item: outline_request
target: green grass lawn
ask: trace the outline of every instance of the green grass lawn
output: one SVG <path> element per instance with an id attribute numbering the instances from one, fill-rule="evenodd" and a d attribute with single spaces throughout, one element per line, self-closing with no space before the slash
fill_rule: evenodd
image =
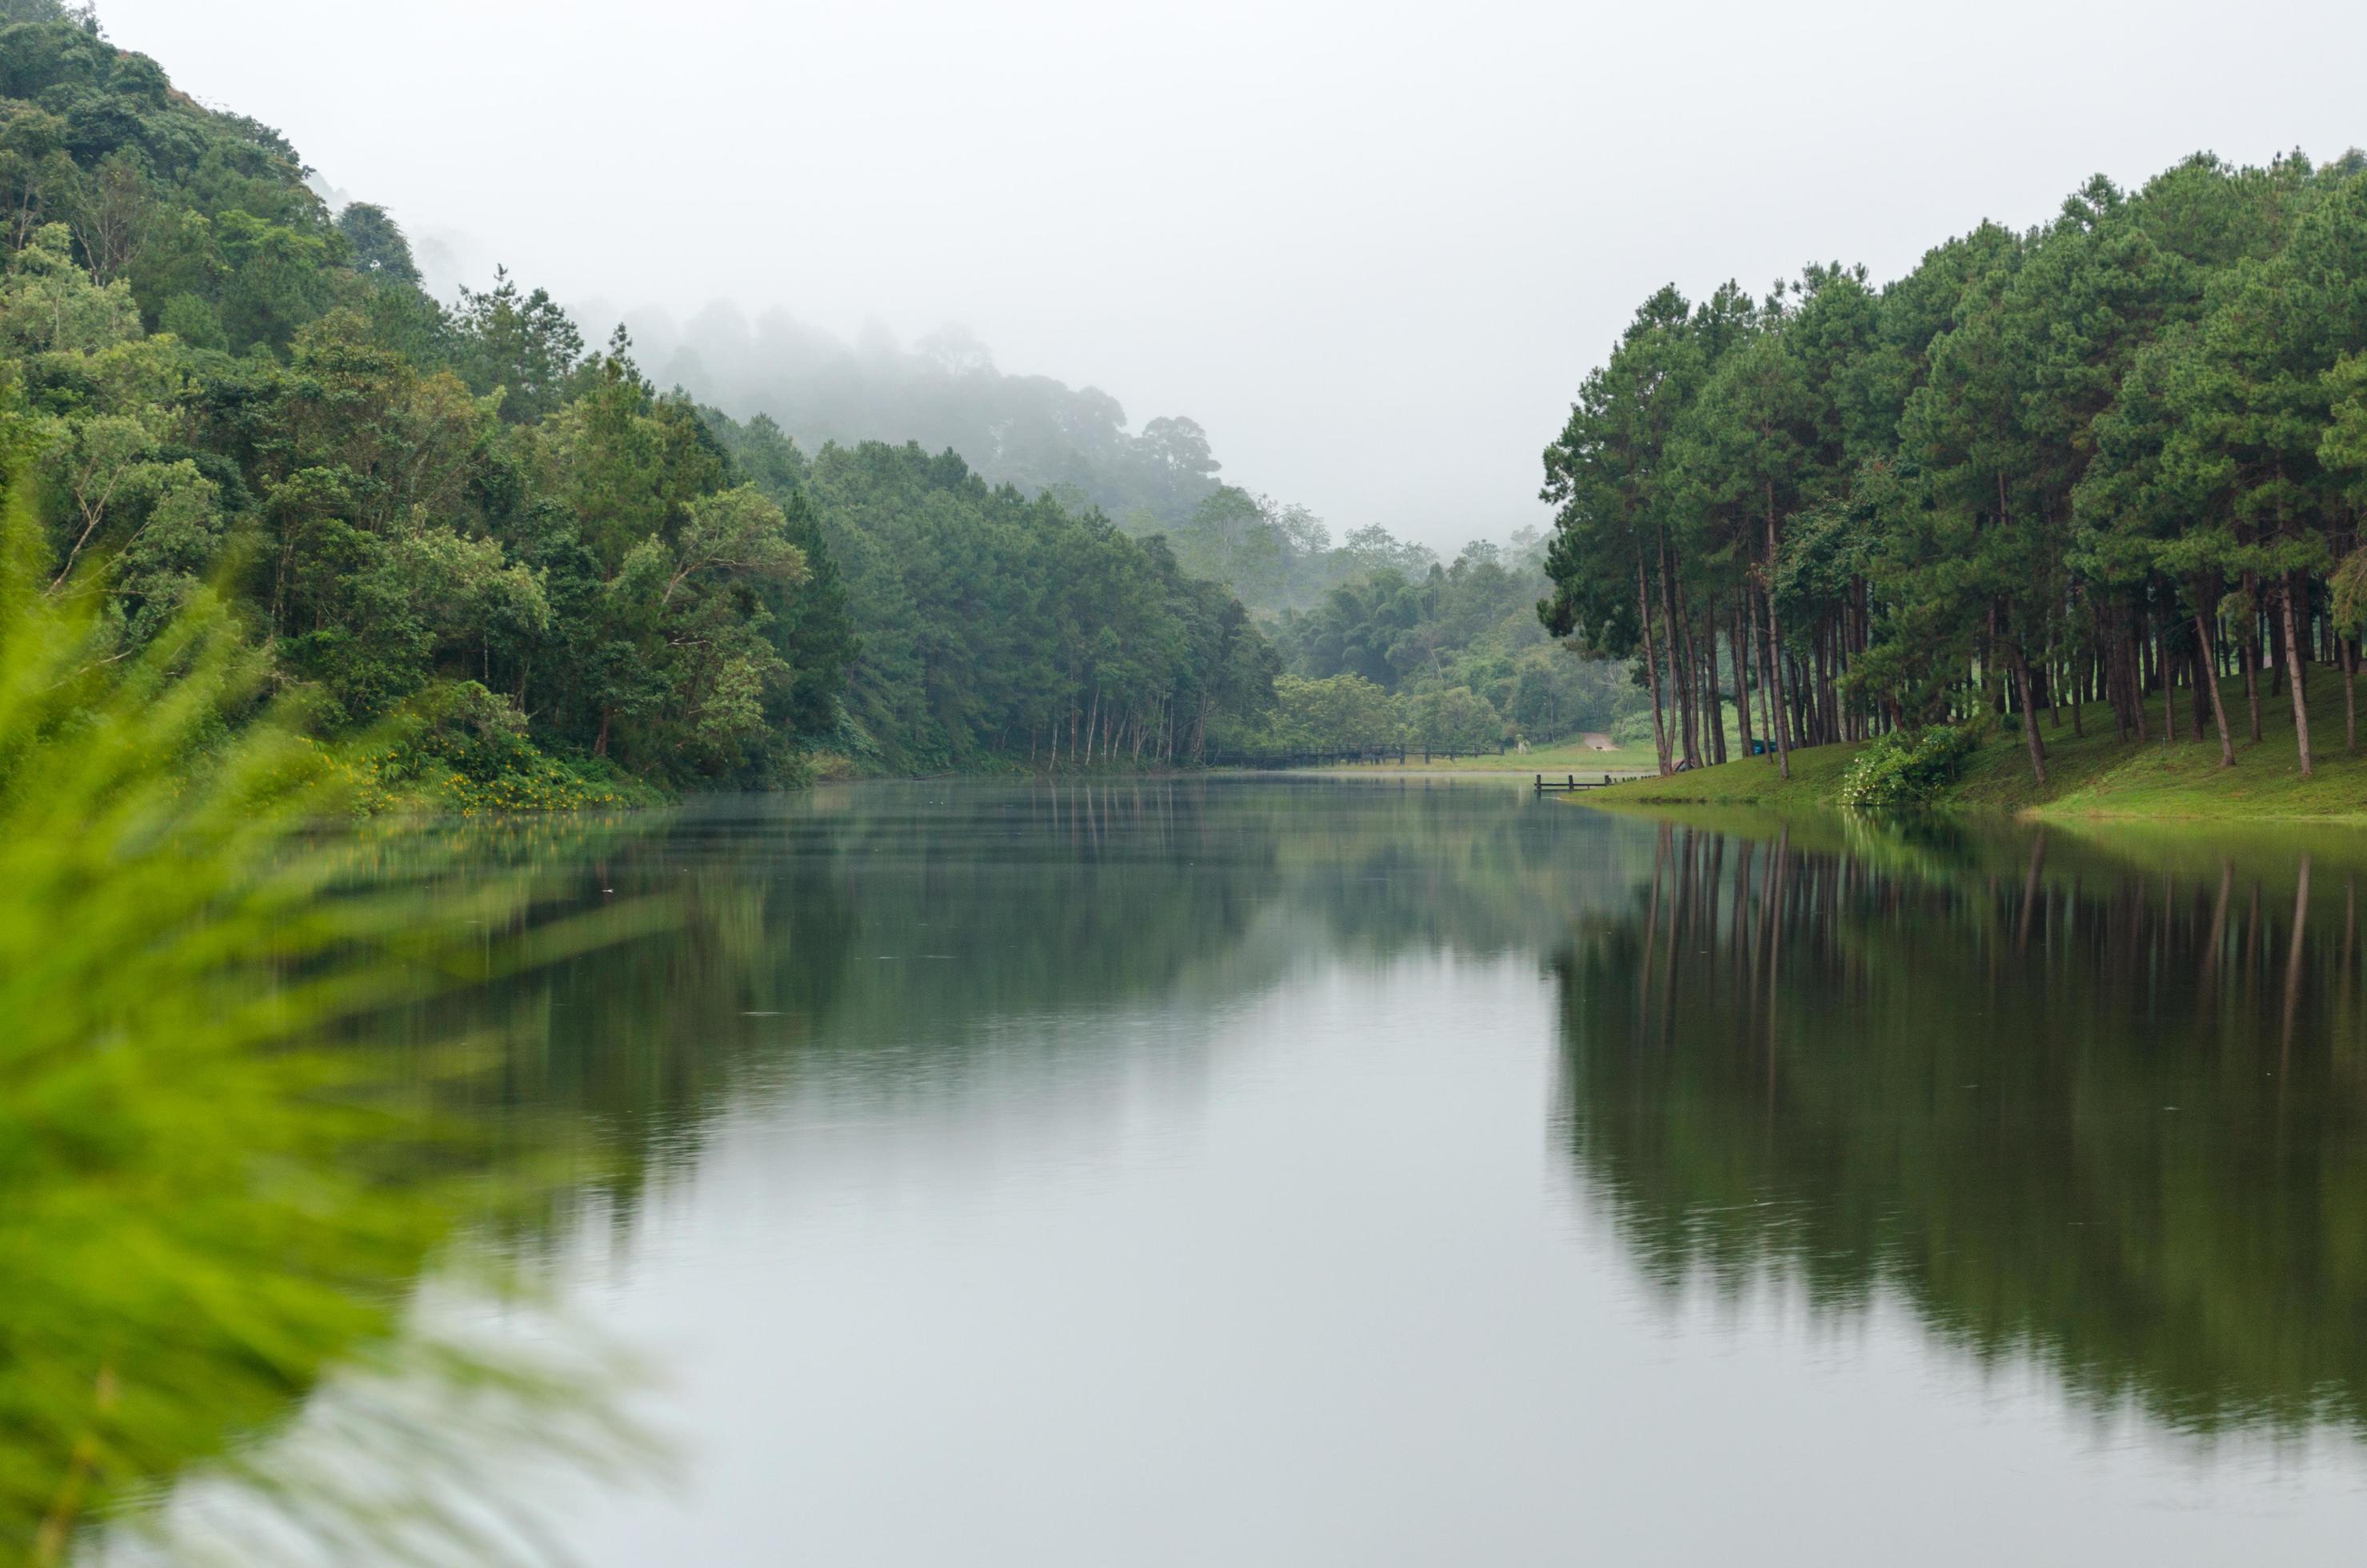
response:
<path id="1" fill-rule="evenodd" d="M 2148 705 L 2146 743 L 2119 741 L 2109 709 L 2096 702 L 2082 710 L 2085 736 L 2076 736 L 2067 709 L 2058 727 L 2041 721 L 2047 751 L 2047 783 L 2035 783 L 2018 726 L 2004 726 L 1976 753 L 1939 804 L 2056 819 L 2316 820 L 2367 822 L 2367 758 L 2345 750 L 2343 680 L 2338 671 L 2315 666 L 2307 687 L 2316 771 L 2306 779 L 2298 773 L 2289 699 L 2262 697 L 2262 740 L 2249 743 L 2241 686 L 2232 680 L 2222 687 L 2236 740 L 2236 767 L 2221 768 L 2215 732 L 2207 722 L 2200 737 L 2193 733 L 2188 693 L 2178 693 L 2180 737 L 2172 745 L 2162 743 L 2159 697 Z M 1794 752 L 1790 781 L 1780 778 L 1772 759 L 1745 759 L 1665 778 L 1652 778 L 1580 798 L 1590 802 L 1782 807 L 1834 805 L 1843 776 L 1859 746 L 1840 744 Z"/>
<path id="2" fill-rule="evenodd" d="M 1536 745 L 1525 756 L 1514 751 L 1451 760 L 1442 757 L 1425 763 L 1419 747 L 1409 748 L 1404 769 L 1420 771 L 1498 773 L 1601 778 L 1605 772 L 1616 776 L 1656 772 L 1657 756 L 1649 739 L 1618 745 L 1608 751 L 1595 749 L 1577 734 L 1549 743 Z M 1724 707 L 1729 749 L 1738 749 L 1739 743 L 1730 704 Z M 1343 764 L 1325 771 L 1375 770 L 1371 764 Z M 1381 766 L 1383 772 L 1399 767 L 1391 762 Z"/>
<path id="3" fill-rule="evenodd" d="M 1547 744 L 1535 746 L 1524 756 L 1516 751 L 1449 760 L 1442 758 L 1424 765 L 1420 750 L 1409 751 L 1406 766 L 1437 771 L 1505 772 L 1520 774 L 1574 775 L 1580 778 L 1656 770 L 1657 759 L 1651 744 L 1625 745 L 1606 752 L 1593 749 L 1574 736 Z"/>

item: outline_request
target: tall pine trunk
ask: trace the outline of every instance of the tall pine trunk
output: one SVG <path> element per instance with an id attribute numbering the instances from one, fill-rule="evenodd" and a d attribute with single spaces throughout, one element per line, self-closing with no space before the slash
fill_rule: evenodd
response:
<path id="1" fill-rule="evenodd" d="M 2337 646 L 2340 653 L 2344 676 L 2346 754 L 2355 755 L 2357 748 L 2357 711 L 2356 690 L 2359 662 L 2359 649 L 2356 638 L 2337 637 Z"/>
<path id="2" fill-rule="evenodd" d="M 1759 619 L 1758 600 L 1746 583 L 1744 593 L 1749 620 L 1750 641 L 1749 656 L 1760 668 L 1760 676 L 1756 684 L 1761 720 L 1761 727 L 1770 761 L 1773 761 L 1773 703 L 1769 683 L 1768 667 L 1762 656 L 1763 645 Z"/>
<path id="3" fill-rule="evenodd" d="M 2248 739 L 2256 744 L 2261 738 L 2260 715 L 2260 695 L 2257 677 L 2260 646 L 2260 615 L 2258 607 L 2258 586 L 2255 574 L 2247 571 L 2243 580 L 2247 603 L 2250 608 L 2245 619 L 2247 634 L 2242 642 L 2239 656 L 2248 710 Z"/>
<path id="4" fill-rule="evenodd" d="M 1652 704 L 1658 770 L 1660 776 L 1667 777 L 1671 773 L 1671 760 L 1669 738 L 1662 714 L 1657 650 L 1653 634 L 1649 596 L 1643 556 L 1639 550 L 1637 562 L 1639 616 L 1647 656 L 1648 685 Z"/>
<path id="5" fill-rule="evenodd" d="M 2028 659 L 2017 643 L 2014 649 L 2015 674 L 2019 690 L 2019 702 L 2026 744 L 2035 781 L 2042 786 L 2045 785 L 2044 748 L 2038 726 Z"/>
<path id="6" fill-rule="evenodd" d="M 1747 757 L 1751 754 L 1752 732 L 1748 676 L 1749 652 L 1742 634 L 1743 612 L 1738 607 L 1732 613 L 1729 633 L 1729 645 L 1732 653 L 1738 731 L 1742 755 Z M 1743 597 L 1748 600 L 1748 589 L 1746 585 Z"/>
<path id="7" fill-rule="evenodd" d="M 1672 582 L 1666 535 L 1662 531 L 1659 547 L 1662 570 L 1661 593 L 1669 645 L 1669 675 L 1677 712 L 1678 731 L 1685 760 L 1698 767 L 1700 759 L 1695 729 L 1692 687 L 1690 640 L 1684 621 L 1679 616 L 1679 603 Z"/>
<path id="8" fill-rule="evenodd" d="M 1789 780 L 1790 718 L 1786 709 L 1781 640 L 1778 615 L 1772 595 L 1777 551 L 1777 538 L 1772 482 L 1767 485 L 1765 518 L 1766 542 L 1766 589 L 1771 678 L 1774 693 L 1774 734 L 1780 777 Z"/>
<path id="9" fill-rule="evenodd" d="M 2144 670 L 2142 645 L 2139 633 L 2133 623 L 2125 632 L 2123 653 L 2125 666 L 2124 676 L 2125 695 L 2136 740 L 2142 744 L 2148 739 L 2145 708 Z"/>
<path id="10" fill-rule="evenodd" d="M 2281 596 L 2287 677 L 2290 687 L 2300 771 L 2305 778 L 2314 773 L 2305 688 L 2305 672 L 2301 661 L 2293 575 L 2287 575 Z"/>
<path id="11" fill-rule="evenodd" d="M 2201 676 L 2208 688 L 2210 707 L 2222 749 L 2222 767 L 2233 767 L 2232 742 L 2225 711 L 2216 670 L 2216 661 L 2212 655 L 2212 642 L 2204 617 L 2198 609 L 2193 618 L 2197 633 L 2199 654 L 2197 662 Z"/>

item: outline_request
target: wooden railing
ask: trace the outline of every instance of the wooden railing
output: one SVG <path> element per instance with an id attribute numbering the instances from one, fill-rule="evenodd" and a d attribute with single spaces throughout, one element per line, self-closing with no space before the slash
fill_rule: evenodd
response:
<path id="1" fill-rule="evenodd" d="M 1403 743 L 1395 744 L 1342 748 L 1224 751 L 1211 747 L 1207 761 L 1213 767 L 1256 768 L 1286 768 L 1364 764 L 1405 766 L 1418 754 L 1425 765 L 1436 761 L 1507 755 L 1510 747 L 1501 742 L 1493 748 Z"/>
<path id="2" fill-rule="evenodd" d="M 1599 783 L 1590 780 L 1581 782 L 1576 779 L 1575 775 L 1567 775 L 1563 781 L 1555 781 L 1541 774 L 1535 776 L 1535 790 L 1537 794 L 1555 793 L 1569 793 L 1609 786 L 1615 781 L 1611 774 L 1605 773 Z"/>

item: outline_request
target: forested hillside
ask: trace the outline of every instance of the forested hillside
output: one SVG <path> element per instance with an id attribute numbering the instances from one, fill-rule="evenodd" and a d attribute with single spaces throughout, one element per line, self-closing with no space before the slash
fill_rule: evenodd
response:
<path id="1" fill-rule="evenodd" d="M 1275 714 L 1254 743 L 1268 749 L 1332 751 L 1405 744 L 1477 747 L 1521 739 L 1545 742 L 1584 730 L 1620 732 L 1642 722 L 1647 704 L 1625 658 L 1578 657 L 1541 627 L 1535 607 L 1554 587 L 1544 571 L 1544 543 L 1533 529 L 1504 544 L 1475 540 L 1446 564 L 1428 547 L 1399 540 L 1379 524 L 1358 527 L 1335 544 L 1327 525 L 1305 507 L 1220 484 L 1177 524 L 1138 511 L 1119 519 L 1128 532 L 1162 537 L 1186 572 L 1221 583 L 1256 612 L 1283 661 Z"/>
<path id="2" fill-rule="evenodd" d="M 1551 590 L 1537 541 L 1476 542 L 1451 562 L 1373 524 L 1340 537 L 1308 508 L 1225 482 L 1206 433 L 1188 417 L 1157 417 L 1131 435 L 1121 405 L 1099 391 L 999 371 L 988 348 L 959 328 L 945 328 L 905 350 L 876 332 L 852 347 L 775 311 L 753 321 L 717 304 L 678 327 L 658 312 L 635 317 L 636 337 L 664 381 L 776 428 L 807 452 L 873 439 L 958 454 L 980 478 L 1053 499 L 1076 516 L 1107 515 L 1132 539 L 1164 540 L 1163 555 L 1184 576 L 1219 584 L 1252 612 L 1283 659 L 1278 710 L 1267 724 L 1231 724 L 1229 738 L 1253 749 L 1344 748 L 1408 743 L 1470 745 L 1634 727 L 1646 709 L 1625 660 L 1573 660 L 1539 627 L 1534 606 Z M 905 762 L 957 760 L 1043 724 L 991 698 L 991 722 L 969 716 L 970 690 L 1021 678 L 1030 656 L 996 657 L 982 648 L 932 665 L 932 697 L 919 698 L 910 648 L 859 660 L 855 681 L 863 726 Z M 859 626 L 905 645 L 917 603 L 899 574 L 857 588 Z M 880 475 L 884 460 L 849 465 L 844 472 Z M 1011 628 L 1017 599 L 989 619 Z M 981 677 L 946 676 L 957 662 Z M 910 540 L 882 555 L 900 560 Z"/>
<path id="3" fill-rule="evenodd" d="M 1219 585 L 1185 576 L 1161 541 L 1127 539 L 1093 509 L 1072 511 L 1047 494 L 1029 501 L 1012 484 L 991 486 L 952 451 L 932 457 L 914 445 L 828 446 L 810 460 L 765 416 L 741 426 L 711 410 L 708 420 L 741 471 L 787 506 L 810 508 L 859 629 L 842 731 L 831 738 L 863 762 L 904 770 L 968 765 L 992 756 L 1040 765 L 1192 762 L 1204 756 L 1212 725 L 1240 731 L 1258 722 L 1271 705 L 1274 655 L 1241 605 Z"/>
<path id="4" fill-rule="evenodd" d="M 0 434 L 11 496 L 42 522 L 42 592 L 103 595 L 114 639 L 139 647 L 203 584 L 228 591 L 276 690 L 302 696 L 327 733 L 385 735 L 363 758 L 385 797 L 500 805 L 626 798 L 651 787 L 779 781 L 834 751 L 895 768 L 1021 757 L 1190 760 L 1214 725 L 1254 723 L 1270 701 L 1270 653 L 1238 603 L 1083 506 L 987 486 L 957 457 L 869 444 L 804 456 L 772 420 L 742 425 L 651 382 L 622 331 L 594 350 L 558 303 L 505 278 L 446 307 L 425 297 L 399 224 L 366 203 L 329 212 L 278 133 L 188 99 L 151 60 L 111 48 L 94 21 L 33 0 L 7 0 L 21 23 L 0 29 L 0 196 L 7 206 L 0 307 Z"/>
<path id="5" fill-rule="evenodd" d="M 1135 433 L 1119 401 L 1093 387 L 1073 388 L 1049 377 L 1014 375 L 999 370 L 986 347 L 957 327 L 942 329 L 906 349 L 875 331 L 852 347 L 774 311 L 751 323 L 731 307 L 716 304 L 677 328 L 659 312 L 626 316 L 661 384 L 677 386 L 740 418 L 767 417 L 806 451 L 872 441 L 957 453 L 990 483 L 1010 483 L 1028 496 L 1051 489 L 1115 517 L 1138 512 L 1168 524 L 1180 523 L 1217 487 L 1217 461 L 1202 427 L 1186 416 L 1151 417 Z"/>
<path id="6" fill-rule="evenodd" d="M 1308 608 L 1284 610 L 1272 632 L 1287 671 L 1276 686 L 1275 743 L 1288 747 L 1330 750 L 1399 744 L 1483 748 L 1514 740 L 1550 741 L 1581 731 L 1619 732 L 1643 711 L 1626 661 L 1576 658 L 1540 626 L 1535 607 L 1552 587 L 1543 570 L 1543 544 L 1532 531 L 1508 549 L 1477 540 L 1445 566 L 1428 557 L 1363 562 Z"/>
<path id="7" fill-rule="evenodd" d="M 2098 176 L 2076 192 L 2051 222 L 2022 233 L 1988 222 L 1938 246 L 1908 276 L 1876 288 L 1861 269 L 1818 266 L 1756 300 L 1731 283 L 1698 303 L 1665 288 L 1644 303 L 1546 453 L 1546 496 L 1560 507 L 1549 558 L 1551 627 L 1644 665 L 1663 768 L 1727 756 L 1719 699 L 1736 703 L 1741 737 L 1771 738 L 1783 773 L 1793 747 L 1870 737 L 1935 775 L 2002 715 L 2043 782 L 2049 729 L 2093 700 L 2126 739 L 2210 736 L 2226 765 L 2310 771 L 2332 716 L 2307 710 L 2305 671 L 2313 662 L 2342 672 L 2342 744 L 2356 746 L 2355 687 L 2367 585 L 2367 160 L 2355 153 L 2322 167 L 2297 154 L 2256 168 L 2197 155 L 2130 193 Z M 2247 756 L 2270 700 L 2291 705 L 2293 752 Z"/>
<path id="8" fill-rule="evenodd" d="M 1232 724 L 1230 739 L 1255 748 L 1340 748 L 1399 744 L 1489 744 L 1514 733 L 1545 740 L 1584 728 L 1613 729 L 1644 710 L 1625 662 L 1571 660 L 1539 627 L 1533 607 L 1551 587 L 1540 570 L 1541 545 L 1475 543 L 1452 564 L 1373 524 L 1340 538 L 1308 508 L 1224 483 L 1206 434 L 1188 417 L 1154 418 L 1134 436 L 1118 403 L 1097 391 L 999 372 L 984 345 L 950 327 L 905 350 L 878 336 L 852 348 L 775 312 L 751 323 L 719 305 L 678 330 L 660 318 L 647 348 L 664 377 L 730 410 L 752 410 L 807 452 L 876 437 L 931 451 L 956 450 L 980 478 L 1052 499 L 1080 517 L 1106 514 L 1132 539 L 1163 540 L 1162 562 L 1229 590 L 1276 643 L 1285 672 L 1277 713 L 1263 726 Z M 1035 679 L 1052 665 L 977 648 L 931 665 L 932 696 L 921 698 L 910 648 L 859 660 L 855 683 L 864 728 L 904 762 L 957 760 L 1044 726 L 1005 699 L 984 698 L 995 719 L 974 717 L 972 689 Z M 856 589 L 864 634 L 905 642 L 927 587 L 900 573 Z M 1025 626 L 1015 598 L 988 614 L 997 627 Z M 847 465 L 845 472 L 878 476 L 884 460 Z M 901 561 L 910 539 L 874 556 Z M 1043 511 L 1039 526 L 1056 535 L 1063 526 Z M 873 546 L 889 535 L 863 529 Z M 980 676 L 947 676 L 957 665 Z"/>

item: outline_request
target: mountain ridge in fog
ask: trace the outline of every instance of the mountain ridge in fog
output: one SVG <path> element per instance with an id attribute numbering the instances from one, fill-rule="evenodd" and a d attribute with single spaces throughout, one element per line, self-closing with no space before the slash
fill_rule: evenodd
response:
<path id="1" fill-rule="evenodd" d="M 875 318 L 851 342 L 774 307 L 752 318 L 735 304 L 715 300 L 683 322 L 659 305 L 620 310 L 595 299 L 579 312 L 585 323 L 621 323 L 646 374 L 742 419 L 767 415 L 806 450 L 872 440 L 957 452 L 980 474 L 1030 494 L 1050 490 L 1117 517 L 1146 511 L 1167 522 L 1181 522 L 1217 487 L 1220 467 L 1200 426 L 1186 415 L 1159 415 L 1134 428 L 1121 402 L 1093 385 L 1073 386 L 1053 376 L 1010 374 L 997 366 L 988 347 L 963 326 L 948 324 L 906 346 Z"/>
<path id="2" fill-rule="evenodd" d="M 752 315 L 730 300 L 713 299 L 684 321 L 661 303 L 623 308 L 595 295 L 568 310 L 587 338 L 597 340 L 621 324 L 640 366 L 659 386 L 679 388 L 740 420 L 767 415 L 809 454 L 830 443 L 915 442 L 932 453 L 951 449 L 988 480 L 1098 506 L 1114 520 L 1147 513 L 1162 524 L 1182 524 L 1217 487 L 1221 466 L 1198 422 L 1182 414 L 1153 416 L 1135 428 L 1119 399 L 1091 384 L 1073 386 L 1055 376 L 1004 372 L 985 343 L 962 324 L 947 323 L 906 346 L 876 316 L 849 340 L 776 305 Z M 429 223 L 413 238 L 424 285 L 435 298 L 449 301 L 496 271 L 497 257 L 473 234 Z M 354 198 L 317 175 L 312 187 L 336 210 Z"/>

